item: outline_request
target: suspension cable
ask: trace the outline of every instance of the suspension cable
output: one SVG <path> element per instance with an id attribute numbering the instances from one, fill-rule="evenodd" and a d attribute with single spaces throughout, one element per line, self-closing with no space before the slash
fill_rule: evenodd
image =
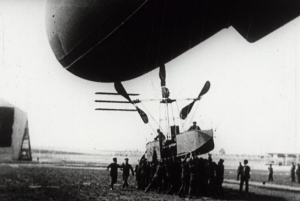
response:
<path id="1" fill-rule="evenodd" d="M 194 111 L 194 112 L 190 121 L 190 126 L 192 123 L 192 121 L 196 112 L 199 105 L 199 102 L 196 103 L 196 107 Z"/>
<path id="2" fill-rule="evenodd" d="M 182 129 L 183 132 L 184 130 L 184 125 L 181 120 L 180 122 Z M 180 114 L 178 104 L 176 100 L 176 103 L 178 114 Z M 180 118 L 180 117 L 179 116 L 179 118 Z"/>
<path id="3" fill-rule="evenodd" d="M 143 107 L 153 120 L 158 126 L 159 127 L 160 127 L 156 120 L 154 118 L 151 114 L 150 112 L 149 114 L 149 112 L 146 108 L 142 103 L 143 102 L 140 102 Z M 155 129 L 154 130 L 155 132 Z"/>

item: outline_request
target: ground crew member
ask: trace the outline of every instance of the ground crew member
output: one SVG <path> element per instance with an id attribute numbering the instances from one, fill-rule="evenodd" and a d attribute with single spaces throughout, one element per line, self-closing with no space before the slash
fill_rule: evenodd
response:
<path id="1" fill-rule="evenodd" d="M 196 121 L 194 121 L 192 126 L 190 127 L 188 131 L 195 130 L 201 130 L 199 126 L 198 126 Z"/>
<path id="2" fill-rule="evenodd" d="M 237 170 L 237 180 L 238 182 L 243 171 L 243 167 L 241 163 L 242 162 L 239 162 L 239 166 Z"/>
<path id="3" fill-rule="evenodd" d="M 110 172 L 111 182 L 110 186 L 110 190 L 113 190 L 114 189 L 113 185 L 116 183 L 118 175 L 118 168 L 122 168 L 123 167 L 118 164 L 117 163 L 117 158 L 113 158 L 113 163 L 111 163 L 111 164 L 107 166 L 107 170 L 108 172 L 109 168 L 111 168 Z"/>
<path id="4" fill-rule="evenodd" d="M 217 193 L 221 196 L 223 196 L 223 190 L 222 185 L 224 178 L 224 166 L 223 164 L 224 160 L 222 159 L 220 159 L 216 168 L 216 181 Z"/>
<path id="5" fill-rule="evenodd" d="M 269 172 L 269 176 L 268 181 L 273 181 L 273 171 L 272 164 L 270 164 L 270 166 L 268 168 Z"/>
<path id="6" fill-rule="evenodd" d="M 243 171 L 241 176 L 240 187 L 240 192 L 242 192 L 244 182 L 246 187 L 245 189 L 245 192 L 248 193 L 248 185 L 250 184 L 248 184 L 250 177 L 250 170 L 251 170 L 249 166 L 248 165 L 248 160 L 244 160 L 244 164 Z"/>
<path id="7" fill-rule="evenodd" d="M 161 135 L 161 140 L 164 141 L 166 139 L 164 134 L 159 130 L 161 129 L 157 129 L 157 131 L 158 135 L 154 138 L 154 140 L 158 140 Z"/>
<path id="8" fill-rule="evenodd" d="M 189 154 L 187 154 L 181 163 L 181 186 L 178 193 L 178 196 L 181 197 L 181 196 L 184 197 L 189 185 L 189 167 L 187 162 L 186 161 L 189 156 Z"/>
<path id="9" fill-rule="evenodd" d="M 295 182 L 295 167 L 294 163 L 292 163 L 291 174 L 291 178 L 292 182 Z"/>
<path id="10" fill-rule="evenodd" d="M 128 178 L 130 173 L 130 169 L 131 171 L 133 176 L 134 176 L 134 172 L 132 167 L 128 162 L 129 159 L 127 158 L 125 158 L 125 165 L 124 163 L 122 164 L 123 174 L 123 179 L 124 183 L 123 184 L 123 188 L 130 186 L 128 184 Z"/>
<path id="11" fill-rule="evenodd" d="M 189 187 L 189 198 L 192 198 L 193 195 L 195 195 L 196 189 L 196 183 L 197 185 L 196 176 L 196 168 L 195 159 L 192 155 L 191 153 L 190 159 L 188 163 L 190 176 Z"/>
<path id="12" fill-rule="evenodd" d="M 162 160 L 160 160 L 160 161 L 157 165 L 155 174 L 154 175 L 152 180 L 148 186 L 145 190 L 145 193 L 147 193 L 151 188 L 155 186 L 156 188 L 156 192 L 159 193 L 161 192 L 162 188 L 162 184 L 163 172 L 165 168 L 164 164 Z"/>
<path id="13" fill-rule="evenodd" d="M 300 164 L 298 163 L 297 171 L 296 172 L 299 185 L 300 183 Z"/>

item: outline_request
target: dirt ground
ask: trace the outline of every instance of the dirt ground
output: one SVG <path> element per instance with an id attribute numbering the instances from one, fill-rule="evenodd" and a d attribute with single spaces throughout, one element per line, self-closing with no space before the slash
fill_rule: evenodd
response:
<path id="1" fill-rule="evenodd" d="M 6 165 L 0 164 L 0 201 L 12 200 L 16 201 L 23 200 L 136 200 L 147 201 L 180 200 L 190 200 L 186 198 L 180 198 L 175 195 L 158 194 L 153 192 L 145 193 L 139 190 L 136 190 L 133 186 L 127 189 L 123 189 L 122 186 L 121 171 L 119 174 L 119 178 L 114 191 L 110 191 L 108 184 L 110 179 L 108 171 L 97 169 L 82 169 L 45 167 L 37 165 L 23 166 L 25 165 Z M 270 200 L 274 201 L 293 200 L 300 200 L 300 195 L 292 192 L 261 189 L 254 187 L 250 187 L 250 193 L 246 195 L 238 193 L 238 185 L 224 184 L 225 197 L 221 198 L 206 197 L 192 198 L 192 200 Z M 135 184 L 133 177 L 130 177 L 129 182 L 132 186 Z"/>

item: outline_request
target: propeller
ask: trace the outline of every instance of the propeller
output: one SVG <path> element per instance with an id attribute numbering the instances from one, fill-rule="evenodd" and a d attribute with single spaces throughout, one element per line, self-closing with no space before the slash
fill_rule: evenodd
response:
<path id="1" fill-rule="evenodd" d="M 166 86 L 166 73 L 165 66 L 163 63 L 161 66 L 160 64 L 159 72 L 159 76 L 161 81 L 162 97 L 164 98 L 168 98 L 170 94 L 170 93 L 167 87 Z"/>
<path id="2" fill-rule="evenodd" d="M 165 87 L 166 85 L 166 73 L 165 66 L 166 65 L 162 64 L 159 69 L 159 75 L 161 82 L 161 87 Z"/>
<path id="3" fill-rule="evenodd" d="M 181 119 L 185 119 L 188 115 L 192 109 L 193 106 L 196 101 L 200 100 L 201 96 L 202 96 L 207 93 L 210 88 L 210 83 L 211 82 L 207 81 L 206 82 L 197 98 L 192 101 L 194 102 L 192 102 L 183 108 L 180 113 L 180 117 Z"/>
<path id="4" fill-rule="evenodd" d="M 117 92 L 130 102 L 130 103 L 134 105 L 140 116 L 145 124 L 149 123 L 148 122 L 148 118 L 146 114 L 145 115 L 144 111 L 139 108 L 134 104 L 136 103 L 132 101 L 125 89 L 121 83 L 122 82 L 116 82 L 115 81 L 114 86 Z"/>

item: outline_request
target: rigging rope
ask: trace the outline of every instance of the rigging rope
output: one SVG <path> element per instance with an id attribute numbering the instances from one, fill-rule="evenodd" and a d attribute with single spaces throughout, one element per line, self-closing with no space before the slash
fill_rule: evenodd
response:
<path id="1" fill-rule="evenodd" d="M 173 118 L 174 126 L 176 124 L 175 119 L 174 110 L 173 112 L 173 107 L 171 107 L 172 114 Z"/>
<path id="2" fill-rule="evenodd" d="M 159 125 L 156 120 L 155 120 L 151 114 L 150 112 L 149 114 L 149 112 L 143 104 L 141 102 L 141 104 L 143 107 L 153 120 L 158 126 L 159 128 Z M 152 127 L 149 123 L 150 127 L 154 130 L 152 131 L 156 132 L 156 130 L 152 128 Z"/>
<path id="3" fill-rule="evenodd" d="M 199 105 L 199 102 L 196 103 L 196 107 L 194 111 L 194 112 L 190 121 L 190 126 L 192 123 L 192 121 L 196 112 Z"/>
<path id="4" fill-rule="evenodd" d="M 182 128 L 182 131 L 184 131 L 184 125 L 181 120 L 180 120 L 180 123 Z M 176 106 L 177 106 L 177 110 L 179 115 L 180 114 L 179 108 L 176 100 Z M 180 118 L 179 118 L 180 119 Z"/>
<path id="5" fill-rule="evenodd" d="M 168 122 L 167 109 L 167 105 L 165 108 L 165 115 L 166 123 L 165 121 L 166 127 L 166 134 L 168 137 Z"/>

